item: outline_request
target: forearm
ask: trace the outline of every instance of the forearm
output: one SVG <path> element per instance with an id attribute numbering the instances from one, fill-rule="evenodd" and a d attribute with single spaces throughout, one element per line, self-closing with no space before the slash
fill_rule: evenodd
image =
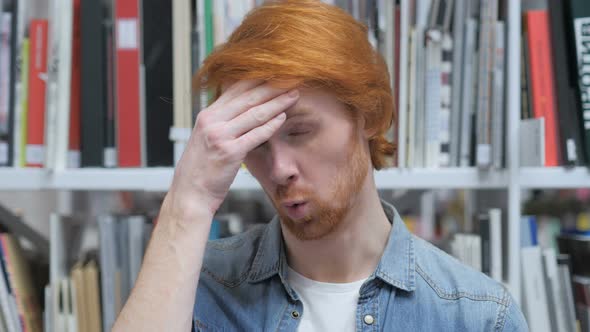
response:
<path id="1" fill-rule="evenodd" d="M 168 195 L 164 203 L 160 216 L 145 254 L 143 263 L 136 283 L 114 326 L 112 331 L 189 331 L 191 326 L 191 320 L 201 266 L 210 228 L 212 216 L 206 209 L 198 210 L 179 209 Z"/>

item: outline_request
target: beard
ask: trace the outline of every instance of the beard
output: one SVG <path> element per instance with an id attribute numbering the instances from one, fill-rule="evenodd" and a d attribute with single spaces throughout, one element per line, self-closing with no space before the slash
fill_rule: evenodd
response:
<path id="1" fill-rule="evenodd" d="M 296 188 L 292 186 L 278 186 L 274 196 L 270 196 L 284 226 L 298 239 L 302 241 L 317 240 L 333 232 L 352 208 L 356 197 L 367 175 L 368 169 L 368 156 L 362 149 L 356 136 L 352 135 L 347 158 L 349 162 L 335 172 L 335 176 L 330 183 L 330 193 L 326 196 L 330 199 L 323 199 L 313 190 L 306 188 Z M 287 215 L 280 203 L 284 200 L 305 200 L 310 212 L 302 218 L 294 220 Z"/>

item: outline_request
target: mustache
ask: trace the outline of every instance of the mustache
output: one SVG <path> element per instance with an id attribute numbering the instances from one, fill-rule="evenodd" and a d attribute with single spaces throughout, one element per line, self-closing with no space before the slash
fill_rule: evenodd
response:
<path id="1" fill-rule="evenodd" d="M 297 188 L 293 186 L 280 186 L 276 188 L 275 196 L 277 200 L 296 200 L 303 199 L 307 197 L 313 197 L 315 193 L 311 190 L 306 188 Z"/>

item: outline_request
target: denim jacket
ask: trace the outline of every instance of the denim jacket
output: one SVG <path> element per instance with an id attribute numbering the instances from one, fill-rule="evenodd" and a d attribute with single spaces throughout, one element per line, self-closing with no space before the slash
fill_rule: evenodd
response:
<path id="1" fill-rule="evenodd" d="M 381 202 L 392 227 L 388 241 L 377 268 L 361 286 L 356 313 L 356 331 L 528 331 L 527 325 L 519 306 L 503 286 L 481 273 L 469 268 L 427 242 L 410 233 L 395 209 L 386 202 Z M 275 216 L 269 224 L 258 226 L 242 234 L 228 238 L 208 242 L 198 285 L 193 315 L 193 331 L 295 331 L 305 310 L 298 296 L 287 282 L 287 264 L 279 219 Z"/>

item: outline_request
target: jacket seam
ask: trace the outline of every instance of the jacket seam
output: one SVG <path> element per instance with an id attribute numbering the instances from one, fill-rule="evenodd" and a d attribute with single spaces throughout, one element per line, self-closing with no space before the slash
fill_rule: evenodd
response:
<path id="1" fill-rule="evenodd" d="M 501 305 L 498 312 L 498 316 L 496 321 L 495 328 L 496 331 L 503 331 L 505 324 L 507 316 L 508 307 L 513 303 L 511 299 L 506 290 L 504 290 L 504 299 L 505 305 Z"/>
<path id="2" fill-rule="evenodd" d="M 451 293 L 445 290 L 438 286 L 432 278 L 422 269 L 418 263 L 416 263 L 416 269 L 418 273 L 424 280 L 435 292 L 440 298 L 450 300 L 455 300 L 461 298 L 465 298 L 470 299 L 476 301 L 492 301 L 505 306 L 506 302 L 505 298 L 501 299 L 495 296 L 489 295 L 477 295 L 463 291 L 455 292 Z"/>
<path id="3" fill-rule="evenodd" d="M 237 280 L 234 280 L 228 281 L 218 276 L 212 271 L 206 268 L 207 267 L 202 267 L 202 271 L 206 273 L 212 278 L 219 283 L 227 287 L 232 288 L 236 287 L 243 283 L 249 273 L 250 272 L 246 271 L 240 274 Z"/>

